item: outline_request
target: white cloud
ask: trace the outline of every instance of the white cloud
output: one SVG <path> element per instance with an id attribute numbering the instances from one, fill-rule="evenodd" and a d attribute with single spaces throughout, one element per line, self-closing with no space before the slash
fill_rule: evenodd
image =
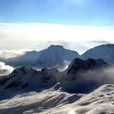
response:
<path id="1" fill-rule="evenodd" d="M 0 58 L 6 59 L 16 57 L 24 54 L 27 50 L 3 50 L 1 51 L 0 52 Z"/>
<path id="2" fill-rule="evenodd" d="M 0 76 L 9 74 L 10 73 L 14 70 L 14 68 L 10 66 L 5 64 L 4 62 L 0 62 Z"/>
<path id="3" fill-rule="evenodd" d="M 0 49 L 36 49 L 41 48 L 37 46 L 41 44 L 41 43 L 48 42 L 48 41 L 55 42 L 61 41 L 69 43 L 72 42 L 80 45 L 84 45 L 86 47 L 89 45 L 88 42 L 93 41 L 102 41 L 104 40 L 108 42 L 114 43 L 113 37 L 114 39 L 114 28 L 112 27 L 103 27 L 87 26 L 71 25 L 53 24 L 47 24 L 41 23 L 43 24 L 37 23 L 16 23 L 12 24 L 6 23 L 1 23 L 0 26 Z"/>

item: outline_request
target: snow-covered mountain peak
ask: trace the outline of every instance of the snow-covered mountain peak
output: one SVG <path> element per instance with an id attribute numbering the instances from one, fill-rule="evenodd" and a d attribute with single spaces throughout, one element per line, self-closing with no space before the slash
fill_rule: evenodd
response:
<path id="1" fill-rule="evenodd" d="M 11 58 L 10 58 L 3 60 L 5 59 L 1 57 L 0 60 L 12 66 L 18 67 L 21 66 L 29 66 L 41 68 L 46 68 L 44 67 L 51 68 L 53 67 L 58 68 L 60 67 L 63 68 L 66 66 L 66 63 L 70 63 L 73 59 L 77 57 L 80 58 L 82 57 L 75 51 L 69 50 L 70 49 L 65 49 L 63 46 L 59 45 L 52 45 L 47 48 L 40 51 L 28 51 L 22 55 Z"/>
<path id="2" fill-rule="evenodd" d="M 114 64 L 114 58 L 113 60 L 114 56 L 114 44 L 105 44 L 107 45 L 103 45 L 97 46 L 86 51 L 82 56 L 85 58 L 100 58 L 104 60 L 105 61 L 110 64 Z"/>

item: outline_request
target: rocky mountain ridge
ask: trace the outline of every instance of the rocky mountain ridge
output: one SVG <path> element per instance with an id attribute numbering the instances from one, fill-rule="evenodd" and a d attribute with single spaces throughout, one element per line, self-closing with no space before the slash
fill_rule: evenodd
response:
<path id="1" fill-rule="evenodd" d="M 27 90 L 34 90 L 38 91 L 49 88 L 55 86 L 55 88 L 61 88 L 61 89 L 66 91 L 73 92 L 78 91 L 80 87 L 84 88 L 87 91 L 88 86 L 94 81 L 92 80 L 86 80 L 86 78 L 88 78 L 83 75 L 87 73 L 86 72 L 105 68 L 110 66 L 107 63 L 100 59 L 90 59 L 84 60 L 78 59 L 74 59 L 74 60 L 65 71 L 61 72 L 54 68 L 49 69 L 45 68 L 40 71 L 38 71 L 32 68 L 28 67 L 20 67 L 15 69 L 12 73 L 7 76 L 0 77 L 0 86 L 2 89 L 6 89 Z M 80 89 L 80 92 L 84 92 L 84 90 Z M 98 86 L 96 82 L 96 87 Z M 91 89 L 90 87 L 90 89 L 89 92 Z M 84 84 L 83 82 L 84 80 Z M 71 86 L 68 86 L 69 85 Z"/>

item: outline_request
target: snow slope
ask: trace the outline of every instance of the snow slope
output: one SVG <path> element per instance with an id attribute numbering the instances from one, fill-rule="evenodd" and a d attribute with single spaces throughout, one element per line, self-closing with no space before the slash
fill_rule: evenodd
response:
<path id="1" fill-rule="evenodd" d="M 43 111 L 60 106 L 65 106 L 63 105 L 71 103 L 79 99 L 82 95 L 78 94 L 80 95 L 73 94 L 69 94 L 65 92 L 55 91 L 51 90 L 47 90 L 45 91 L 40 92 L 42 93 L 35 92 L 31 92 L 18 95 L 13 98 L 0 101 L 0 114 L 25 114 L 40 113 L 40 112 L 43 113 Z"/>
<path id="2" fill-rule="evenodd" d="M 47 110 L 42 113 L 42 112 L 39 114 L 114 114 L 114 85 L 111 85 L 107 84 L 102 86 L 96 90 L 89 94 L 84 96 L 80 99 L 71 104 L 66 105 L 65 103 L 65 105 L 61 107 L 57 107 L 53 109 Z"/>
<path id="3" fill-rule="evenodd" d="M 107 85 L 104 85 L 99 88 L 91 93 L 90 93 L 87 95 L 74 94 L 70 94 L 65 92 L 49 90 L 44 91 L 40 93 L 36 92 L 32 92 L 18 95 L 13 98 L 0 101 L 0 114 L 114 114 L 114 85 L 109 84 L 105 84 Z"/>

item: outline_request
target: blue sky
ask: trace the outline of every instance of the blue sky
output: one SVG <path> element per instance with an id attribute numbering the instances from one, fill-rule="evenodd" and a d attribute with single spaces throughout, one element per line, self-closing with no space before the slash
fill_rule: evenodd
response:
<path id="1" fill-rule="evenodd" d="M 114 10 L 114 0 L 0 0 L 0 22 L 29 22 L 48 23 L 52 23 L 67 24 L 86 25 L 95 25 L 99 26 L 114 25 L 114 14 L 113 16 Z"/>
<path id="2" fill-rule="evenodd" d="M 114 0 L 0 0 L 0 50 L 28 49 L 36 49 L 38 50 L 46 47 L 51 44 L 60 44 L 68 48 L 72 49 L 77 50 L 81 53 L 88 49 L 97 45 L 109 43 L 114 43 Z"/>

